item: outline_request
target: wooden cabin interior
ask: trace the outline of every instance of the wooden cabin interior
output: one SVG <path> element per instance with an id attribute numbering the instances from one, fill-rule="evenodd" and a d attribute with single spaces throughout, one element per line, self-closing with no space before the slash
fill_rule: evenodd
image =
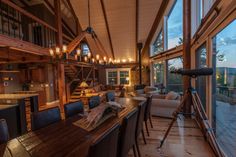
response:
<path id="1" fill-rule="evenodd" d="M 7 157 L 177 157 L 236 157 L 236 151 L 236 0 L 0 0 L 0 156 Z"/>

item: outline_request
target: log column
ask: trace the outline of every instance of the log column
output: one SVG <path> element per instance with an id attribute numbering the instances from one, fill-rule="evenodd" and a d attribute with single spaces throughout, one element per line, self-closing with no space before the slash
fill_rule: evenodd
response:
<path id="1" fill-rule="evenodd" d="M 57 69 L 57 74 L 58 94 L 60 95 L 58 95 L 60 103 L 61 109 L 63 109 L 63 105 L 66 103 L 65 80 L 64 64 L 59 62 L 56 67 Z M 57 31 L 56 41 L 57 47 L 58 45 L 61 49 L 62 48 L 63 42 L 62 24 L 61 15 L 61 7 L 60 0 L 54 0 L 55 14 L 56 21 L 55 19 Z"/>
<path id="2" fill-rule="evenodd" d="M 191 69 L 191 0 L 183 0 L 183 68 L 186 69 Z M 188 76 L 184 76 L 183 79 L 184 91 L 186 91 L 190 86 L 190 79 Z M 184 107 L 184 112 L 187 113 L 191 113 L 191 98 L 189 98 L 189 99 L 186 103 Z"/>
<path id="3" fill-rule="evenodd" d="M 142 56 L 142 51 L 141 51 L 143 47 L 143 44 L 142 43 L 138 43 L 137 46 L 138 50 L 139 64 L 139 83 L 141 86 L 142 82 L 142 59 L 141 54 Z"/>

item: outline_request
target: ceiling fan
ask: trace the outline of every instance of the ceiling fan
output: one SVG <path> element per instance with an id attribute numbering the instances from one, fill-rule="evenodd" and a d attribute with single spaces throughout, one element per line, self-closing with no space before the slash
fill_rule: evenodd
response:
<path id="1" fill-rule="evenodd" d="M 88 0 L 88 25 L 86 29 L 81 32 L 83 33 L 81 33 L 70 43 L 69 43 L 67 47 L 68 47 L 68 51 L 71 52 L 78 46 L 78 42 L 79 43 L 84 39 L 87 34 L 91 35 L 96 45 L 101 52 L 104 52 L 105 56 L 108 57 L 108 54 L 102 44 L 102 43 L 95 32 L 91 25 L 90 8 L 90 0 Z"/>
<path id="2" fill-rule="evenodd" d="M 83 31 L 91 35 L 96 45 L 100 50 L 104 52 L 107 57 L 108 57 L 108 55 L 106 51 L 98 37 L 94 30 L 91 26 L 91 22 L 90 9 L 90 0 L 88 0 L 88 27 Z"/>

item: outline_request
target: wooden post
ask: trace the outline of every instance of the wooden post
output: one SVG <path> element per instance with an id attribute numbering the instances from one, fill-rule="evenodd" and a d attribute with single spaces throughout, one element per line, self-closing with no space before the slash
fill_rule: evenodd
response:
<path id="1" fill-rule="evenodd" d="M 59 98 L 61 109 L 63 109 L 63 105 L 66 103 L 65 80 L 64 64 L 59 62 L 58 64 L 57 62 L 57 70 L 58 88 Z M 57 45 L 58 46 L 61 48 L 63 44 L 63 37 L 62 28 L 61 11 L 61 7 L 60 0 L 54 0 L 55 13 L 56 17 L 55 16 L 56 20 L 55 19 L 56 23 L 57 33 L 56 39 Z"/>
<path id="2" fill-rule="evenodd" d="M 139 83 L 141 86 L 142 82 L 142 58 L 141 60 L 142 56 L 141 58 L 142 53 L 141 55 L 142 51 L 141 52 L 143 45 L 142 43 L 137 43 L 138 52 L 139 60 Z"/>
<path id="3" fill-rule="evenodd" d="M 183 68 L 186 69 L 191 69 L 191 0 L 184 0 L 183 3 Z M 187 76 L 185 76 L 183 77 L 183 81 L 184 91 L 186 91 L 189 87 L 190 89 L 191 84 L 190 80 L 191 78 Z M 191 113 L 191 98 L 189 98 L 189 99 L 185 105 L 184 108 L 184 112 L 187 113 Z"/>

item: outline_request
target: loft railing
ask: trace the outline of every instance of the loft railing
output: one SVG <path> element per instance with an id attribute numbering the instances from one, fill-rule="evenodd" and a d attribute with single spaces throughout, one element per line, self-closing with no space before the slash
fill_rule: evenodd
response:
<path id="1" fill-rule="evenodd" d="M 56 44 L 56 41 L 57 29 L 47 23 L 39 18 L 26 11 L 8 0 L 1 0 L 0 3 L 0 34 L 6 35 L 21 40 L 25 41 L 47 48 Z M 72 40 L 69 36 L 63 35 L 63 41 L 65 44 L 70 42 Z"/>

